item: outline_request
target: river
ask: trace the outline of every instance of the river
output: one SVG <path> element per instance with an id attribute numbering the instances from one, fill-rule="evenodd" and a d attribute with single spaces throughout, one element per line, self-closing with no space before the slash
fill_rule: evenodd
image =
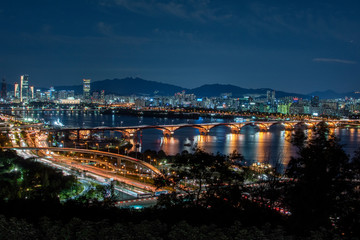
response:
<path id="1" fill-rule="evenodd" d="M 277 163 L 287 164 L 291 157 L 296 155 L 296 149 L 291 145 L 290 140 L 291 132 L 285 131 L 279 126 L 272 126 L 268 132 L 259 132 L 255 129 L 249 126 L 242 129 L 240 134 L 232 134 L 228 128 L 224 126 L 219 126 L 210 130 L 210 133 L 206 136 L 199 135 L 199 130 L 192 128 L 182 128 L 176 131 L 172 138 L 165 138 L 160 130 L 152 129 L 143 130 L 139 135 L 138 140 L 140 144 L 139 150 L 142 151 L 149 149 L 158 151 L 163 150 L 166 154 L 174 155 L 185 150 L 192 152 L 197 147 L 211 153 L 231 154 L 235 149 L 243 155 L 248 164 L 255 162 L 268 162 L 274 166 Z M 232 119 L 228 120 L 211 118 L 187 119 L 173 119 L 149 117 L 140 117 L 124 115 L 106 115 L 96 111 L 81 112 L 61 111 L 52 111 L 18 112 L 16 111 L 11 114 L 22 115 L 28 117 L 41 118 L 46 121 L 53 122 L 58 119 L 67 127 L 90 127 L 107 126 L 111 127 L 120 126 L 153 125 L 160 125 L 186 123 L 204 123 L 233 121 Z M 351 155 L 360 145 L 360 128 L 352 129 L 336 128 L 335 133 L 342 143 L 346 152 Z"/>

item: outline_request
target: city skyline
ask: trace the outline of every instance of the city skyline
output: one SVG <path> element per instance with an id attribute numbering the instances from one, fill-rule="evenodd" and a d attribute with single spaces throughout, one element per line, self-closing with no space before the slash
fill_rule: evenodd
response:
<path id="1" fill-rule="evenodd" d="M 318 0 L 224 0 L 19 0 L 0 2 L 0 76 L 1 80 L 0 114 L 0 239 L 259 239 L 334 239 L 353 240 L 360 236 L 360 63 L 360 1 Z"/>
<path id="2" fill-rule="evenodd" d="M 231 84 L 246 88 L 270 88 L 282 91 L 305 93 L 330 89 L 339 92 L 358 91 L 360 72 L 359 68 L 360 38 L 359 32 L 360 18 L 357 13 L 360 8 L 360 4 L 354 0 L 344 4 L 333 1 L 307 1 L 302 3 L 283 1 L 272 3 L 261 1 L 229 1 L 225 2 L 209 1 L 160 1 L 96 0 L 85 3 L 78 1 L 72 2 L 68 1 L 54 2 L 39 1 L 34 3 L 23 1 L 3 3 L 0 9 L 2 21 L 1 34 L 7 37 L 0 40 L 2 52 L 0 74 L 10 82 L 18 81 L 20 75 L 27 72 L 35 86 L 45 87 L 77 84 L 79 79 L 90 78 L 94 81 L 132 76 L 176 85 L 187 88 L 192 88 L 214 83 Z"/>

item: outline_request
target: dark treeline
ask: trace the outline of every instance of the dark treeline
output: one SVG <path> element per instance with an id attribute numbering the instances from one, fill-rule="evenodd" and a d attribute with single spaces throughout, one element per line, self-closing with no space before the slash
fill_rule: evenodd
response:
<path id="1" fill-rule="evenodd" d="M 299 128 L 292 137 L 293 144 L 298 147 L 298 155 L 292 158 L 284 175 L 276 172 L 275 168 L 265 169 L 254 169 L 240 165 L 244 159 L 238 152 L 228 156 L 209 154 L 199 150 L 192 154 L 184 152 L 171 158 L 172 166 L 168 174 L 155 179 L 155 184 L 160 187 L 184 193 L 163 195 L 159 198 L 157 206 L 143 210 L 121 209 L 114 207 L 110 197 L 102 202 L 70 200 L 62 204 L 56 195 L 50 195 L 46 198 L 26 199 L 22 198 L 2 199 L 0 206 L 0 239 L 360 239 L 360 203 L 359 198 L 360 160 L 360 151 L 351 159 L 344 151 L 336 138 L 330 134 L 325 124 L 321 124 L 310 139 Z M 164 157 L 149 151 L 144 154 L 144 158 Z M 274 210 L 278 207 L 291 211 L 291 215 L 282 214 Z M 2 162 L 9 157 L 3 152 Z M 250 180 L 257 185 L 244 184 Z M 245 195 L 257 200 L 251 202 Z"/>
<path id="2" fill-rule="evenodd" d="M 0 219 L 0 239 L 337 239 L 338 235 L 329 229 L 318 229 L 310 232 L 305 236 L 297 236 L 286 230 L 288 224 L 278 215 L 271 211 L 260 208 L 255 204 L 249 203 L 245 204 L 243 209 L 226 208 L 218 209 L 209 209 L 197 207 L 151 208 L 140 211 L 127 209 L 109 208 L 102 206 L 90 206 L 86 207 L 73 202 L 63 204 L 47 201 L 43 202 L 22 200 L 2 203 Z"/>
<path id="3" fill-rule="evenodd" d="M 61 171 L 52 168 L 38 162 L 34 159 L 32 160 L 26 160 L 18 156 L 13 151 L 1 151 L 0 156 L 0 199 L 8 201 L 23 199 L 31 199 L 46 200 L 59 199 L 60 194 L 65 194 L 72 189 L 75 189 L 77 186 L 75 177 L 70 175 L 65 176 Z"/>

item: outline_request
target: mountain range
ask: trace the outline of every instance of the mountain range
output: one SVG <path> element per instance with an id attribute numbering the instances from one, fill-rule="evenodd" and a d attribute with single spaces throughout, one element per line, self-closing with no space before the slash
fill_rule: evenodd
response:
<path id="1" fill-rule="evenodd" d="M 171 96 L 178 92 L 184 91 L 187 93 L 192 93 L 199 97 L 212 97 L 219 96 L 224 93 L 231 93 L 233 97 L 239 97 L 250 96 L 257 97 L 266 96 L 268 90 L 272 91 L 274 89 L 267 88 L 253 89 L 243 88 L 238 86 L 226 84 L 207 84 L 196 88 L 190 89 L 170 84 L 163 83 L 155 81 L 143 80 L 145 79 L 128 77 L 129 78 L 95 81 L 91 83 L 91 91 L 96 91 L 105 90 L 106 94 L 111 94 L 109 93 L 125 96 L 133 95 L 150 96 L 158 95 L 165 96 Z M 276 91 L 276 97 L 279 98 L 290 96 L 296 96 L 300 98 L 309 98 L 312 96 L 318 96 L 323 99 L 338 98 L 347 96 L 360 98 L 360 95 L 352 92 L 346 93 L 337 93 L 330 90 L 321 92 L 313 92 L 309 94 L 301 94 L 274 90 Z M 56 86 L 55 90 L 73 90 L 79 94 L 83 92 L 83 85 L 74 85 L 72 86 Z"/>

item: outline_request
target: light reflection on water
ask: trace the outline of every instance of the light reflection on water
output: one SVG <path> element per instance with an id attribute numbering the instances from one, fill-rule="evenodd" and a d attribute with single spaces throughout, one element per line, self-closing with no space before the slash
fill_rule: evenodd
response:
<path id="1" fill-rule="evenodd" d="M 256 161 L 261 162 L 268 162 L 274 165 L 279 162 L 286 165 L 291 157 L 296 155 L 296 148 L 290 144 L 291 132 L 285 131 L 279 126 L 271 127 L 269 132 L 259 132 L 254 128 L 250 126 L 244 127 L 239 134 L 232 134 L 229 128 L 222 126 L 211 129 L 209 134 L 205 136 L 199 135 L 199 130 L 192 128 L 183 128 L 176 130 L 174 135 L 169 138 L 165 138 L 160 130 L 152 129 L 143 130 L 139 135 L 137 141 L 141 144 L 139 150 L 144 151 L 148 149 L 159 151 L 164 150 L 167 154 L 174 155 L 185 150 L 190 152 L 197 147 L 209 152 L 216 154 L 217 152 L 228 155 L 236 150 L 242 154 L 247 162 L 251 163 Z M 27 112 L 25 116 L 29 117 L 42 118 L 51 122 L 59 119 L 66 126 L 80 127 L 117 126 L 154 125 L 189 123 L 224 122 L 228 120 L 220 119 L 173 119 L 149 117 L 142 117 L 115 115 L 103 115 L 98 112 L 73 112 L 61 111 L 41 112 Z M 360 144 L 360 129 L 335 129 L 335 134 L 340 138 L 345 150 L 348 154 L 353 154 Z M 308 130 L 308 135 L 312 135 L 314 131 Z M 19 115 L 23 112 L 11 112 L 15 114 Z"/>

